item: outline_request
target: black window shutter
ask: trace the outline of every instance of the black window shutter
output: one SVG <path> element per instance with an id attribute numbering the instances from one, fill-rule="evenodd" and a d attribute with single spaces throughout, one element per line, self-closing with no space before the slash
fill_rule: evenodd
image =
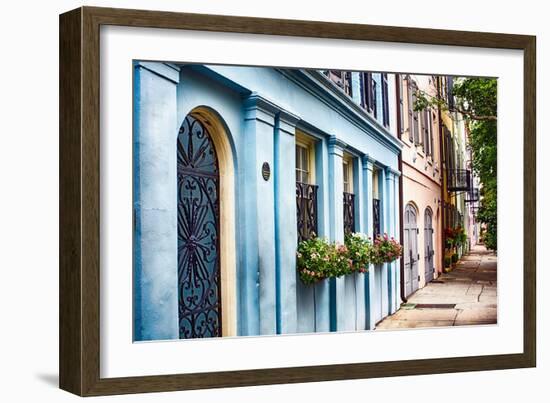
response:
<path id="1" fill-rule="evenodd" d="M 412 101 L 413 103 L 412 88 L 412 84 L 410 78 L 407 78 L 407 89 L 408 109 L 409 131 L 409 140 L 411 143 L 414 141 L 413 132 L 414 123 L 413 114 L 413 108 Z"/>
<path id="2" fill-rule="evenodd" d="M 360 76 L 360 102 L 362 107 L 364 108 L 366 107 L 365 92 L 365 82 L 364 84 L 365 78 L 365 73 L 361 73 Z"/>

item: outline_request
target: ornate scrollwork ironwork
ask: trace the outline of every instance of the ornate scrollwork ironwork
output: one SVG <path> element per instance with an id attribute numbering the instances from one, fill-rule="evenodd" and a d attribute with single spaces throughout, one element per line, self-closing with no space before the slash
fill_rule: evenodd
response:
<path id="1" fill-rule="evenodd" d="M 298 238 L 298 242 L 317 236 L 318 232 L 317 225 L 318 227 L 317 206 L 317 194 L 318 186 L 299 182 L 296 183 L 297 222 Z"/>
<path id="2" fill-rule="evenodd" d="M 380 200 L 375 198 L 373 198 L 373 236 L 375 237 L 381 233 L 380 220 Z"/>
<path id="3" fill-rule="evenodd" d="M 355 233 L 355 205 L 354 203 L 355 195 L 352 193 L 343 192 L 343 196 L 344 226 L 344 234 Z"/>
<path id="4" fill-rule="evenodd" d="M 206 127 L 198 120 L 188 115 L 180 128 L 177 141 L 177 192 L 178 214 L 178 270 L 179 332 L 180 338 L 196 338 L 221 336 L 221 299 L 219 243 L 219 172 L 216 152 L 210 135 Z"/>

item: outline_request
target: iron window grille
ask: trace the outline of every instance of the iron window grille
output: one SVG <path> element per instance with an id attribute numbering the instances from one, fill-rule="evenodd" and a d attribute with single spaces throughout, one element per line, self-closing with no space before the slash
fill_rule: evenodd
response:
<path id="1" fill-rule="evenodd" d="M 373 200 L 373 236 L 375 237 L 379 235 L 380 235 L 381 231 L 380 214 L 380 200 L 375 198 Z"/>
<path id="2" fill-rule="evenodd" d="M 297 231 L 298 233 L 298 242 L 313 238 L 318 235 L 318 221 L 317 200 L 318 186 L 299 182 L 296 182 Z"/>
<path id="3" fill-rule="evenodd" d="M 343 195 L 344 232 L 346 234 L 355 233 L 355 202 L 354 204 L 355 196 L 353 193 L 344 192 Z"/>
<path id="4" fill-rule="evenodd" d="M 453 192 L 466 191 L 470 191 L 471 185 L 470 174 L 470 170 L 464 169 L 447 169 L 447 185 L 448 191 Z"/>

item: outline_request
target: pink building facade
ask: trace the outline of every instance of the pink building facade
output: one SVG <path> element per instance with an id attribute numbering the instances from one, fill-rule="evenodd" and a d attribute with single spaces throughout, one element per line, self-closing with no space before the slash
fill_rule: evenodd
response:
<path id="1" fill-rule="evenodd" d="M 443 240 L 442 227 L 442 176 L 439 127 L 439 115 L 436 107 L 420 111 L 413 110 L 417 93 L 422 92 L 432 95 L 436 93 L 436 81 L 434 77 L 421 75 L 398 75 L 397 80 L 397 93 L 399 109 L 398 113 L 400 138 L 404 144 L 401 156 L 402 187 L 401 206 L 404 253 L 402 264 L 403 287 L 402 293 L 405 298 L 424 286 L 430 281 L 438 277 L 442 270 L 442 244 Z"/>

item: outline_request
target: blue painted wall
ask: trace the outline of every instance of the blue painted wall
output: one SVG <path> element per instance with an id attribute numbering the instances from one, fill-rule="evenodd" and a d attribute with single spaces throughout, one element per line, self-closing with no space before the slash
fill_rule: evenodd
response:
<path id="1" fill-rule="evenodd" d="M 359 74 L 352 74 L 352 98 L 342 93 L 321 73 L 253 67 L 172 65 L 167 64 L 138 62 L 134 67 L 135 110 L 134 151 L 134 205 L 136 220 L 134 243 L 134 282 L 135 340 L 178 338 L 177 322 L 176 175 L 175 163 L 177 130 L 187 114 L 199 106 L 215 112 L 226 129 L 232 149 L 236 176 L 235 232 L 237 263 L 237 322 L 239 335 L 247 335 L 373 329 L 374 311 L 382 309 L 385 315 L 399 306 L 396 297 L 397 263 L 382 270 L 378 279 L 373 268 L 369 273 L 319 283 L 312 287 L 303 285 L 296 274 L 295 135 L 297 128 L 316 138 L 316 180 L 319 187 L 319 235 L 343 242 L 342 193 L 342 155 L 344 151 L 354 156 L 354 191 L 356 195 L 356 226 L 358 231 L 372 233 L 372 171 L 374 164 L 380 169 L 380 193 L 384 210 L 383 228 L 393 234 L 397 234 L 396 217 L 396 182 L 397 158 L 401 145 L 396 138 L 362 110 L 357 99 Z M 273 170 L 268 181 L 261 176 L 261 165 L 267 161 Z"/>

